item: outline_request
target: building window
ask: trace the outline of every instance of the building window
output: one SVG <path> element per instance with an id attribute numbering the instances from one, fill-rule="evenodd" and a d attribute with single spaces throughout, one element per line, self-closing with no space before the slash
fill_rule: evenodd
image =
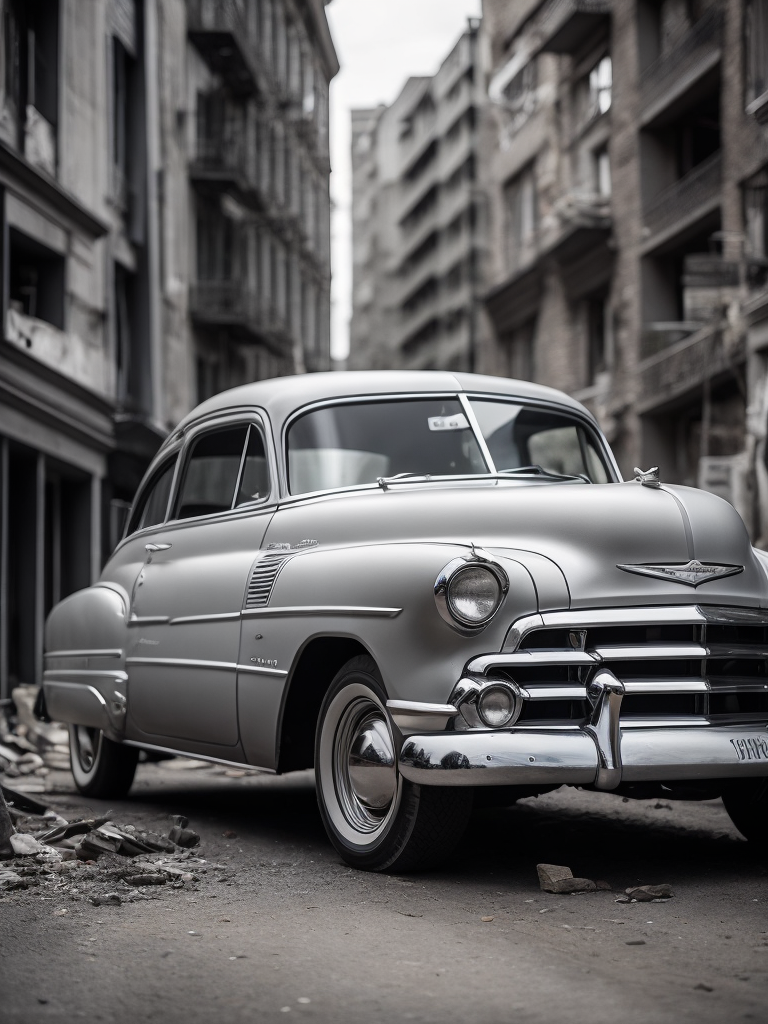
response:
<path id="1" fill-rule="evenodd" d="M 610 316 L 606 294 L 602 292 L 588 297 L 585 301 L 588 348 L 588 368 L 590 381 L 594 382 L 597 376 L 610 368 Z"/>
<path id="2" fill-rule="evenodd" d="M 58 120 L 58 72 L 59 8 L 58 0 L 8 0 L 4 5 L 5 104 L 15 124 L 16 143 L 29 162 L 54 176 L 56 169 L 56 127 Z"/>
<path id="3" fill-rule="evenodd" d="M 516 131 L 524 124 L 535 110 L 537 104 L 538 66 L 535 59 L 524 66 L 510 81 L 503 89 L 502 92 L 512 119 L 511 130 Z"/>
<path id="4" fill-rule="evenodd" d="M 612 64 L 611 57 L 606 55 L 595 64 L 589 73 L 578 82 L 576 87 L 577 115 L 580 124 L 585 124 L 607 112 L 611 108 L 612 98 Z"/>
<path id="5" fill-rule="evenodd" d="M 537 227 L 537 202 L 535 178 L 535 166 L 531 164 L 506 184 L 504 190 L 508 229 L 507 233 L 509 261 L 513 265 L 518 265 L 534 244 Z"/>
<path id="6" fill-rule="evenodd" d="M 600 197 L 609 198 L 612 192 L 611 171 L 608 147 L 607 144 L 593 151 L 593 177 L 595 193 Z"/>
<path id="7" fill-rule="evenodd" d="M 65 262 L 64 257 L 29 237 L 11 228 L 9 232 L 9 303 L 12 311 L 47 322 L 60 329 L 64 329 L 64 292 Z"/>
<path id="8" fill-rule="evenodd" d="M 123 210 L 128 208 L 130 188 L 130 156 L 134 148 L 131 143 L 131 124 L 132 94 L 135 61 L 119 40 L 113 37 L 112 140 L 112 166 L 113 172 L 112 195 L 117 207 Z"/>
<path id="9" fill-rule="evenodd" d="M 535 368 L 534 352 L 536 320 L 531 319 L 512 331 L 507 338 L 507 352 L 508 374 L 512 379 L 527 380 L 533 380 Z"/>
<path id="10" fill-rule="evenodd" d="M 763 287 L 768 276 L 768 169 L 762 171 L 746 182 L 743 189 L 744 203 L 744 216 L 746 240 L 746 260 L 749 283 L 754 287 Z"/>
<path id="11" fill-rule="evenodd" d="M 748 0 L 745 15 L 746 85 L 746 104 L 750 103 L 768 91 L 768 0 Z"/>

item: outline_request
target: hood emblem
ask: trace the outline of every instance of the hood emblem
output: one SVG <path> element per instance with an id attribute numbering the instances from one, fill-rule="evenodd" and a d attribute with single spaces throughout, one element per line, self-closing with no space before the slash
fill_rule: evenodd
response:
<path id="1" fill-rule="evenodd" d="M 618 564 L 617 568 L 627 572 L 663 579 L 694 587 L 714 579 L 718 579 L 740 573 L 744 570 L 744 566 L 738 565 L 703 563 L 698 560 L 694 559 L 685 564 Z"/>

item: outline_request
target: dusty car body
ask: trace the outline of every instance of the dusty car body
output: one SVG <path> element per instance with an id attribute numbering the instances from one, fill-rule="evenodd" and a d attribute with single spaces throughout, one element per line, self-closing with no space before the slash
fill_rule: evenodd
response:
<path id="1" fill-rule="evenodd" d="M 662 483 L 652 472 L 625 483 L 591 414 L 563 393 L 524 382 L 466 374 L 381 372 L 313 375 L 256 383 L 218 395 L 191 412 L 163 444 L 137 494 L 124 537 L 95 585 L 60 602 L 47 620 L 44 683 L 48 714 L 70 724 L 73 772 L 81 790 L 98 796 L 128 790 L 139 749 L 180 753 L 276 773 L 315 766 L 320 809 L 330 837 L 347 861 L 362 868 L 400 870 L 429 863 L 449 851 L 467 821 L 473 792 L 497 785 L 505 799 L 569 783 L 635 795 L 721 795 L 744 833 L 764 840 L 768 809 L 768 579 L 764 554 L 754 550 L 736 510 L 709 493 Z"/>

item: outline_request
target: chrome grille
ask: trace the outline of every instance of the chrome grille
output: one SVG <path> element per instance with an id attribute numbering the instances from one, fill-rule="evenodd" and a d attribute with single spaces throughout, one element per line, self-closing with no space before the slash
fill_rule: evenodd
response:
<path id="1" fill-rule="evenodd" d="M 277 577 L 284 563 L 290 555 L 283 552 L 277 553 L 268 553 L 261 556 L 254 565 L 249 581 L 245 601 L 245 609 L 263 607 L 268 604 Z"/>
<path id="2" fill-rule="evenodd" d="M 498 655 L 486 655 L 471 662 L 467 670 L 489 677 L 513 679 L 524 690 L 525 700 L 519 724 L 581 724 L 592 713 L 587 688 L 599 666 L 609 669 L 624 685 L 620 719 L 622 728 L 768 722 L 768 613 L 746 609 L 695 606 L 546 613 L 513 625 L 503 651 Z"/>

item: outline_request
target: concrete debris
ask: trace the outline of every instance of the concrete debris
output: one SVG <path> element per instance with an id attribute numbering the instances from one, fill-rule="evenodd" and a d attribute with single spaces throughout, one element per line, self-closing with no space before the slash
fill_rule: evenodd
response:
<path id="1" fill-rule="evenodd" d="M 652 902 L 658 900 L 665 900 L 674 897 L 674 893 L 670 884 L 661 884 L 657 885 L 646 885 L 627 888 L 625 892 L 631 901 L 644 902 Z"/>
<path id="2" fill-rule="evenodd" d="M 194 848 L 200 844 L 200 837 L 197 833 L 190 829 L 177 826 L 173 826 L 169 834 L 169 839 L 177 845 L 183 848 Z"/>
<path id="3" fill-rule="evenodd" d="M 584 878 L 575 878 L 570 868 L 563 866 L 547 864 L 538 864 L 537 869 L 540 885 L 543 891 L 559 894 L 596 891 L 598 887 L 594 881 Z"/>
<path id="4" fill-rule="evenodd" d="M 10 836 L 10 843 L 14 856 L 18 857 L 23 856 L 33 856 L 45 853 L 46 848 L 32 836 L 24 833 L 16 833 Z"/>

